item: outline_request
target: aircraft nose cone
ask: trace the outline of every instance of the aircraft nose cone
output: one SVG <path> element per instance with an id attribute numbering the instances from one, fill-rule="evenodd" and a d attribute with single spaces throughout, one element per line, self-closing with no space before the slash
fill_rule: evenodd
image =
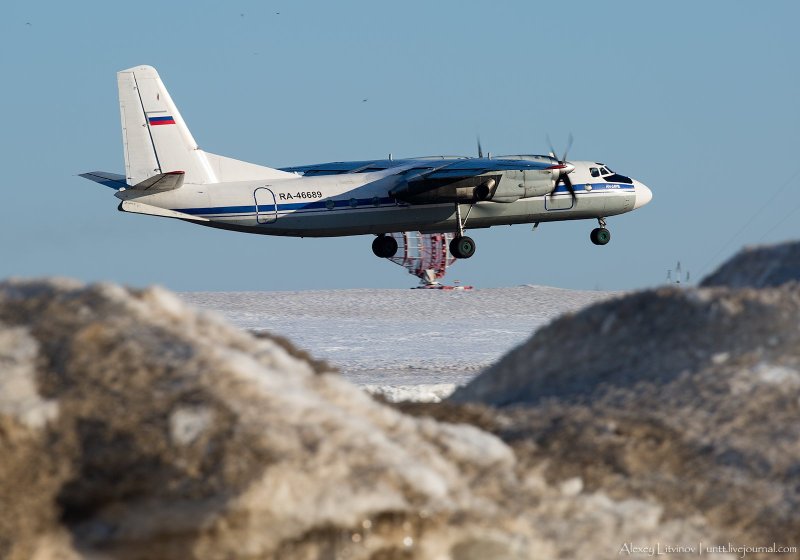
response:
<path id="1" fill-rule="evenodd" d="M 634 181 L 635 200 L 634 205 L 634 209 L 637 209 L 649 203 L 652 199 L 653 195 L 651 190 L 646 186 L 642 183 L 638 181 Z"/>

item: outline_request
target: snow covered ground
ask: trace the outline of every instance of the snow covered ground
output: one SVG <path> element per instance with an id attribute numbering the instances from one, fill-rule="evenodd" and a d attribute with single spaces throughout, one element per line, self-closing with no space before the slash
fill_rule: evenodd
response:
<path id="1" fill-rule="evenodd" d="M 521 286 L 466 291 L 367 289 L 288 292 L 194 292 L 180 294 L 186 301 L 198 307 L 216 311 L 241 328 L 268 331 L 287 337 L 298 346 L 337 366 L 345 377 L 373 392 L 381 392 L 391 399 L 437 400 L 449 394 L 458 385 L 466 383 L 484 368 L 530 336 L 532 332 L 556 316 L 613 295 L 606 292 L 585 292 L 538 286 Z"/>

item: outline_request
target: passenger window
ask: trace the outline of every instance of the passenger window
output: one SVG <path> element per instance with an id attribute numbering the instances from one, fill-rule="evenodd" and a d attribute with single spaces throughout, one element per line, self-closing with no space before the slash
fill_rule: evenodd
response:
<path id="1" fill-rule="evenodd" d="M 590 167 L 590 173 L 592 177 L 599 177 L 600 175 L 598 168 L 596 168 L 592 167 L 591 169 Z"/>

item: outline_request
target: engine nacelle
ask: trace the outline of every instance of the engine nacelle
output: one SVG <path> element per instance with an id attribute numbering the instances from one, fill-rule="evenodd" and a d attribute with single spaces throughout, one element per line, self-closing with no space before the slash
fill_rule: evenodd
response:
<path id="1" fill-rule="evenodd" d="M 486 201 L 501 203 L 510 203 L 519 199 L 543 195 L 551 192 L 561 170 L 543 169 L 545 170 L 507 170 L 485 175 L 472 176 L 454 180 L 450 178 L 431 178 L 421 177 L 402 183 L 391 190 L 390 195 L 399 200 L 413 204 L 438 203 L 448 202 L 471 203 Z"/>
<path id="2" fill-rule="evenodd" d="M 482 201 L 493 200 L 501 175 L 481 175 L 455 180 L 443 178 L 425 179 L 413 179 L 390 190 L 390 195 L 399 200 L 413 204 L 436 203 L 450 202 L 471 203 Z"/>
<path id="3" fill-rule="evenodd" d="M 513 202 L 521 198 L 526 198 L 545 195 L 552 191 L 555 180 L 553 173 L 549 170 L 510 170 L 504 172 L 501 180 L 492 198 L 496 202 Z"/>

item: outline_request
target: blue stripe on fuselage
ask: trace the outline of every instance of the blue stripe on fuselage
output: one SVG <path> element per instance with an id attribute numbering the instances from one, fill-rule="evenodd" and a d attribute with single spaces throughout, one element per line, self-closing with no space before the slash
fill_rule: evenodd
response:
<path id="1" fill-rule="evenodd" d="M 307 203 L 258 204 L 258 212 L 267 212 L 284 211 L 318 209 L 327 209 L 327 200 L 320 200 Z M 256 204 L 251 204 L 244 206 L 234 206 L 176 209 L 173 210 L 191 215 L 206 214 L 224 214 L 253 213 Z M 378 200 L 377 206 L 373 198 L 356 199 L 355 207 L 351 202 L 351 199 L 339 200 L 333 200 L 334 204 L 334 208 L 342 208 L 377 207 L 388 204 L 395 205 L 394 199 L 387 197 L 383 197 Z"/>
<path id="2" fill-rule="evenodd" d="M 635 192 L 633 184 L 601 183 L 592 183 L 588 184 L 580 184 L 572 185 L 576 193 L 589 194 L 602 191 L 629 192 Z M 562 183 L 555 189 L 554 194 L 568 193 L 566 186 Z M 591 185 L 591 189 L 586 188 Z"/>

